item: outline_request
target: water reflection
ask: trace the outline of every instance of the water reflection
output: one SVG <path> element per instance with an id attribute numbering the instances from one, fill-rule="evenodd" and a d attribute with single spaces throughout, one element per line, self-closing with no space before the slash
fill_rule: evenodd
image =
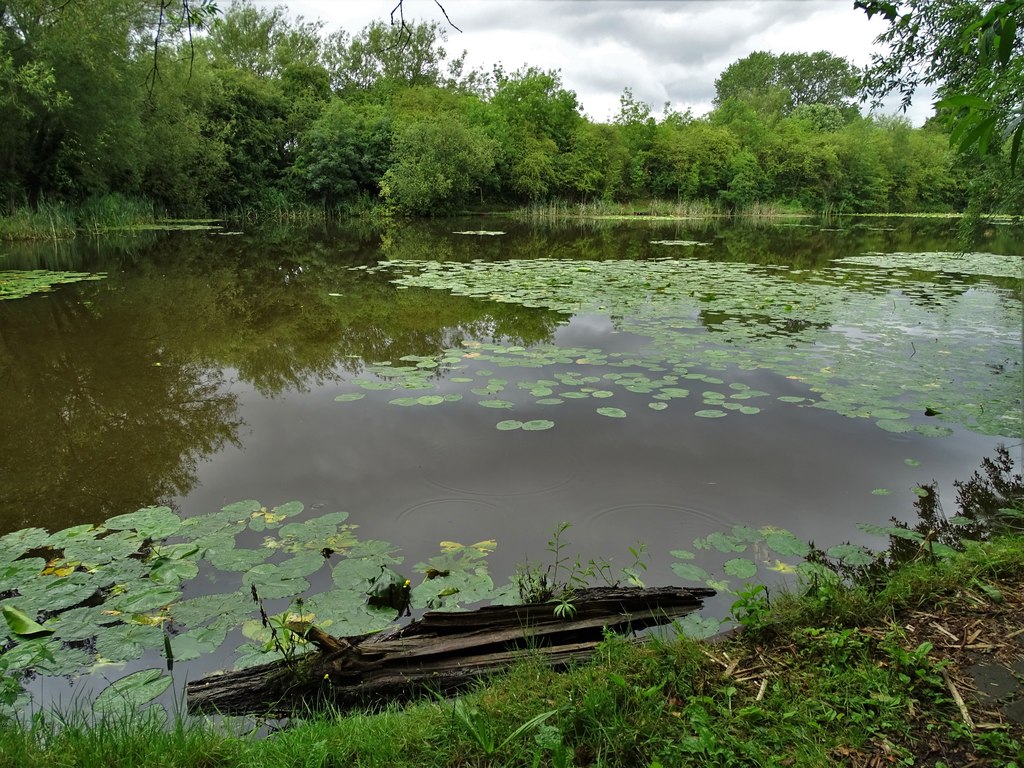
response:
<path id="1" fill-rule="evenodd" d="M 100 519 L 168 497 L 186 494 L 195 486 L 198 462 L 236 440 L 240 423 L 236 397 L 226 390 L 223 372 L 206 365 L 173 343 L 173 337 L 126 293 L 84 288 L 0 304 L 0 366 L 5 406 L 0 412 L 0 432 L 5 438 L 0 460 L 2 527 L 8 530 L 42 523 L 55 527 L 75 521 Z"/>
<path id="2" fill-rule="evenodd" d="M 772 463 L 751 456 L 735 488 L 705 486 L 697 479 L 765 431 L 788 430 L 794 451 L 837 439 L 832 460 L 848 466 L 868 438 L 863 428 L 841 439 L 834 423 L 822 434 L 823 414 L 766 414 L 753 433 L 684 419 L 630 420 L 609 444 L 594 428 L 592 404 L 565 407 L 543 450 L 517 437 L 494 442 L 494 414 L 467 402 L 439 416 L 377 403 L 358 412 L 332 402 L 339 386 L 373 365 L 413 356 L 432 358 L 469 340 L 516 345 L 559 344 L 628 352 L 649 343 L 626 316 L 588 315 L 571 318 L 549 309 L 488 301 L 422 288 L 401 288 L 355 267 L 375 265 L 381 258 L 463 262 L 547 258 L 608 260 L 673 258 L 679 251 L 654 240 L 694 240 L 710 244 L 686 251 L 687 258 L 790 266 L 784 277 L 797 283 L 819 279 L 821 269 L 838 258 L 868 251 L 948 250 L 955 237 L 956 222 L 933 220 L 896 223 L 845 221 L 841 233 L 822 223 L 687 222 L 563 223 L 555 226 L 477 220 L 405 224 L 387 231 L 271 228 L 232 236 L 190 232 L 30 246 L 5 257 L 6 268 L 83 269 L 110 273 L 102 283 L 65 286 L 48 295 L 0 303 L 0 374 L 6 406 L 0 413 L 1 530 L 39 524 L 57 528 L 164 501 L 204 508 L 238 498 L 326 500 L 377 517 L 385 539 L 423 523 L 417 534 L 433 539 L 431 520 L 440 516 L 484 539 L 499 533 L 471 517 L 529 520 L 531 538 L 542 536 L 553 514 L 591 524 L 661 514 L 740 521 L 737 513 L 766 491 L 799 507 L 773 480 Z M 812 330 L 829 328 L 836 320 L 774 319 L 754 312 L 724 311 L 703 303 L 688 334 L 719 330 L 738 324 L 756 325 L 755 336 L 780 336 L 797 343 Z M 932 312 L 937 292 L 947 301 L 991 280 L 930 275 L 936 290 L 906 294 L 920 310 Z M 1009 227 L 993 227 L 978 248 L 1007 253 L 1013 238 Z M 938 313 L 933 336 L 956 334 L 956 302 Z M 974 466 L 988 442 L 968 440 L 952 465 Z M 882 295 L 888 290 L 865 273 L 847 275 L 851 289 Z M 804 473 L 776 465 L 774 474 L 796 489 Z M 679 435 L 700 436 L 701 453 L 679 452 Z M 455 230 L 504 229 L 504 237 L 456 236 Z M 530 508 L 508 504 L 515 492 L 544 501 Z M 1005 325 L 1010 308 L 996 305 L 990 322 Z M 763 521 L 787 525 L 774 514 L 786 506 L 775 501 Z M 788 383 L 774 379 L 765 386 L 782 395 Z M 614 494 L 603 484 L 621 468 Z M 431 385 L 445 391 L 445 378 L 435 373 Z M 676 478 L 663 484 L 650 469 Z M 542 408 L 524 418 L 548 418 Z"/>

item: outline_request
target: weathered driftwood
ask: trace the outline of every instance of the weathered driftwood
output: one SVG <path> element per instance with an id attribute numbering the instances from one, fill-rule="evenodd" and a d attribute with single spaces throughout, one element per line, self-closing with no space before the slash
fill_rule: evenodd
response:
<path id="1" fill-rule="evenodd" d="M 289 664 L 282 661 L 209 677 L 187 684 L 187 701 L 190 712 L 281 715 L 328 704 L 343 708 L 406 699 L 427 690 L 448 693 L 506 667 L 527 652 L 555 668 L 590 655 L 607 629 L 622 633 L 663 624 L 701 607 L 703 599 L 715 595 L 713 589 L 655 588 L 594 588 L 578 591 L 572 601 L 576 611 L 572 617 L 556 617 L 551 603 L 516 606 L 490 606 L 467 612 L 429 612 L 399 630 L 360 637 L 335 638 L 315 628 L 308 628 L 307 637 L 319 649 Z"/>

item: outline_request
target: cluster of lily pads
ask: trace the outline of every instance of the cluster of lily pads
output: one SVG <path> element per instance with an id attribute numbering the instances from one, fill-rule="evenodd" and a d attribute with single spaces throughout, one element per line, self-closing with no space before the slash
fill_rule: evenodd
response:
<path id="1" fill-rule="evenodd" d="M 952 434 L 951 423 L 988 435 L 1019 436 L 1022 432 L 1020 326 L 1020 294 L 985 280 L 1021 275 L 1019 258 L 989 254 L 903 253 L 851 256 L 819 271 L 680 258 L 591 262 L 552 259 L 458 262 L 386 261 L 364 272 L 388 274 L 399 287 L 441 290 L 482 299 L 550 309 L 565 315 L 596 313 L 610 317 L 615 328 L 649 340 L 641 349 L 627 353 L 544 344 L 527 348 L 467 341 L 434 357 L 404 356 L 405 366 L 379 363 L 365 369 L 374 376 L 350 382 L 362 390 L 423 390 L 431 393 L 389 399 L 398 406 L 439 405 L 464 399 L 461 392 L 436 393 L 438 382 L 465 386 L 482 407 L 512 409 L 518 404 L 508 396 L 509 382 L 484 365 L 545 369 L 545 376 L 515 385 L 542 406 L 556 405 L 568 399 L 613 397 L 618 390 L 651 395 L 650 409 L 663 411 L 671 401 L 688 397 L 695 381 L 721 388 L 703 390 L 695 416 L 718 419 L 731 413 L 754 415 L 761 409 L 747 401 L 773 396 L 737 381 L 744 371 L 769 371 L 796 383 L 801 393 L 776 397 L 781 402 L 833 411 L 848 417 L 871 419 L 883 430 L 937 436 Z M 623 418 L 628 411 L 603 401 L 596 413 Z M 537 420 L 498 421 L 504 431 Z M 339 402 L 361 399 L 361 391 L 340 394 Z"/>
<path id="2" fill-rule="evenodd" d="M 669 552 L 676 561 L 670 567 L 684 581 L 705 585 L 724 593 L 739 594 L 741 585 L 766 582 L 768 573 L 794 574 L 808 582 L 830 583 L 839 579 L 837 572 L 818 561 L 804 559 L 810 554 L 810 546 L 787 530 L 769 526 L 757 529 L 744 525 L 734 525 L 729 532 L 717 531 L 693 541 L 693 548 L 707 553 L 700 558 L 703 565 L 696 564 L 697 556 L 694 551 L 679 549 Z M 858 544 L 844 543 L 829 547 L 823 552 L 828 558 L 851 568 L 868 566 L 876 561 L 877 555 L 870 548 Z M 869 535 L 888 539 L 901 538 L 925 547 L 926 537 L 917 530 L 897 525 L 884 526 L 862 523 L 856 526 Z M 682 629 L 693 637 L 708 637 L 722 630 L 723 620 L 694 613 L 681 620 Z M 942 558 L 955 554 L 955 550 L 944 544 L 928 541 L 927 545 L 932 556 Z M 949 519 L 954 524 L 971 523 L 967 518 L 956 516 Z M 720 562 L 717 568 L 710 568 L 714 553 L 718 553 Z"/>
<path id="3" fill-rule="evenodd" d="M 403 559 L 388 542 L 358 539 L 344 511 L 310 517 L 298 501 L 270 509 L 246 499 L 211 513 L 183 519 L 166 507 L 151 507 L 111 518 L 101 525 L 80 525 L 50 534 L 42 528 L 22 529 L 0 538 L 0 715 L 18 710 L 29 700 L 16 684 L 25 674 L 78 675 L 99 668 L 109 669 L 148 655 L 163 655 L 165 662 L 114 680 L 98 697 L 93 708 L 100 713 L 141 706 L 160 696 L 172 683 L 169 671 L 175 661 L 187 661 L 218 650 L 229 638 L 242 641 L 235 651 L 236 668 L 281 658 L 252 598 L 254 588 L 262 601 L 278 600 L 284 609 L 277 622 L 299 618 L 339 637 L 381 630 L 399 618 L 395 609 L 372 599 L 381 580 L 396 576 Z M 705 550 L 698 566 L 695 551 L 674 549 L 672 569 L 682 579 L 726 592 L 758 575 L 759 570 L 834 578 L 816 564 L 802 561 L 809 546 L 784 529 L 738 525 L 693 541 L 694 550 Z M 457 609 L 474 602 L 519 603 L 521 590 L 515 580 L 496 588 L 485 562 L 497 544 L 490 539 L 469 545 L 442 541 L 440 554 L 412 567 L 420 579 L 409 591 L 413 608 Z M 830 548 L 826 554 L 853 567 L 870 563 L 873 553 L 858 545 L 845 544 Z M 706 636 L 720 630 L 721 620 L 692 613 L 681 624 L 693 636 Z M 875 535 L 922 539 L 920 533 L 906 528 L 862 525 L 862 530 Z M 216 570 L 217 594 L 196 594 L 205 580 L 196 577 Z M 716 572 L 710 569 L 713 551 L 728 557 Z M 5 690 L 18 694 L 3 702 Z"/>
<path id="4" fill-rule="evenodd" d="M 92 273 L 35 269 L 37 270 L 12 270 L 0 271 L 0 300 L 22 298 L 33 294 L 51 291 L 55 285 L 89 281 L 101 280 L 107 277 L 106 273 Z"/>
<path id="5" fill-rule="evenodd" d="M 302 618 L 338 636 L 351 636 L 382 629 L 395 620 L 397 611 L 368 604 L 368 587 L 382 574 L 403 562 L 395 546 L 383 541 L 358 539 L 345 511 L 305 517 L 303 504 L 294 501 L 269 510 L 253 500 L 233 503 L 216 512 L 183 519 L 166 507 L 152 507 L 112 518 L 100 525 L 80 525 L 53 533 L 32 527 L 0 536 L 0 664 L 0 683 L 32 671 L 48 675 L 71 675 L 136 660 L 148 652 L 165 655 L 168 667 L 214 651 L 240 630 L 242 643 L 237 650 L 236 666 L 247 666 L 276 658 L 269 630 L 258 617 L 251 589 L 265 600 L 302 598 Z M 486 557 L 497 545 L 491 540 L 469 545 L 442 541 L 440 554 L 413 567 L 423 580 L 411 589 L 412 606 L 449 609 L 488 598 L 512 597 L 512 589 L 496 590 L 487 570 Z M 157 666 L 125 677 L 99 702 L 140 704 L 140 695 L 157 696 L 171 683 L 164 670 Z M 199 574 L 216 572 L 217 594 L 203 594 Z M 25 704 L 25 694 L 7 703 L 15 707 Z"/>

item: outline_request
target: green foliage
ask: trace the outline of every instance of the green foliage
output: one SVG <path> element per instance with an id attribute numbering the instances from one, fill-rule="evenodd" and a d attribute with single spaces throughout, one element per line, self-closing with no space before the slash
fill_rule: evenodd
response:
<path id="1" fill-rule="evenodd" d="M 496 144 L 481 131 L 451 119 L 412 122 L 396 132 L 393 151 L 394 161 L 381 179 L 381 197 L 397 214 L 431 216 L 450 212 L 468 203 L 473 193 L 478 192 L 494 164 Z"/>
<path id="2" fill-rule="evenodd" d="M 354 106 L 342 100 L 333 100 L 324 110 L 301 139 L 294 164 L 289 170 L 306 199 L 320 202 L 329 210 L 343 203 L 350 203 L 361 195 L 376 197 L 379 191 L 378 185 L 387 168 L 390 155 L 392 139 L 390 117 L 383 108 L 373 105 Z"/>
<path id="3" fill-rule="evenodd" d="M 865 81 L 866 92 L 876 98 L 893 91 L 899 92 L 906 107 L 918 86 L 936 86 L 939 100 L 934 104 L 940 118 L 951 128 L 950 142 L 960 150 L 980 155 L 987 176 L 1003 177 L 998 194 L 980 192 L 991 187 L 991 182 L 981 185 L 973 192 L 978 204 L 1020 210 L 1020 179 L 1015 175 L 1024 129 L 1020 104 L 1024 69 L 1019 26 L 1024 3 L 1019 0 L 989 3 L 948 0 L 936 2 L 913 1 L 900 5 L 872 0 L 859 0 L 855 5 L 871 16 L 881 13 L 890 26 L 878 39 L 890 48 L 885 56 L 875 55 Z"/>
<path id="4" fill-rule="evenodd" d="M 732 98 L 749 104 L 761 115 L 787 115 L 802 107 L 816 105 L 832 107 L 846 120 L 858 113 L 855 102 L 860 82 L 858 70 L 846 60 L 823 50 L 813 53 L 784 53 L 780 55 L 758 51 L 730 65 L 715 82 L 716 92 L 715 103 L 720 107 Z"/>

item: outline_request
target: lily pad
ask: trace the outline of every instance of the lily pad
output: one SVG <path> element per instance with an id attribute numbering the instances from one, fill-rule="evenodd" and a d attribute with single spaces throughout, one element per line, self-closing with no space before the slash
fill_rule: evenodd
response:
<path id="1" fill-rule="evenodd" d="M 720 418 L 726 416 L 727 412 L 716 409 L 705 409 L 696 411 L 694 415 L 701 418 Z"/>
<path id="2" fill-rule="evenodd" d="M 2 611 L 4 618 L 13 634 L 28 638 L 41 637 L 53 634 L 55 630 L 43 626 L 19 609 L 11 605 L 4 605 Z"/>
<path id="3" fill-rule="evenodd" d="M 161 695 L 172 683 L 172 678 L 164 673 L 162 669 L 153 668 L 138 671 L 113 682 L 97 696 L 93 704 L 93 709 L 99 714 L 129 713 L 135 712 L 141 707 Z"/>
<path id="4" fill-rule="evenodd" d="M 625 418 L 627 415 L 626 411 L 619 408 L 609 407 L 596 408 L 596 412 L 601 415 L 611 418 Z"/>
<path id="5" fill-rule="evenodd" d="M 870 551 L 863 547 L 850 544 L 843 544 L 835 546 L 829 548 L 826 553 L 830 557 L 839 560 L 847 565 L 854 566 L 867 566 L 874 562 L 875 558 Z"/>
<path id="6" fill-rule="evenodd" d="M 550 429 L 554 426 L 554 422 L 549 420 L 531 420 L 522 424 L 522 429 L 525 431 L 542 431 Z"/>
<path id="7" fill-rule="evenodd" d="M 360 400 L 364 398 L 365 394 L 361 392 L 353 392 L 339 395 L 334 398 L 334 402 L 351 402 Z"/>
<path id="8" fill-rule="evenodd" d="M 683 562 L 681 563 L 673 563 L 671 566 L 673 571 L 683 580 L 702 583 L 710 577 L 707 571 L 691 562 Z"/>
<path id="9" fill-rule="evenodd" d="M 724 568 L 725 573 L 731 576 L 742 579 L 748 579 L 753 577 L 757 571 L 757 567 L 755 563 L 748 559 L 744 558 L 737 558 L 726 561 Z"/>

